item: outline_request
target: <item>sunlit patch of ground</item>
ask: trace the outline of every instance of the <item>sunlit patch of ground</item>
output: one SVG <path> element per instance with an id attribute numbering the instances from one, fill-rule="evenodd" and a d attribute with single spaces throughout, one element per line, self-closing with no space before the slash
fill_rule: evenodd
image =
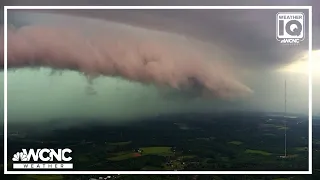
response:
<path id="1" fill-rule="evenodd" d="M 265 151 L 257 150 L 248 149 L 244 151 L 246 152 L 244 153 L 255 154 L 267 156 L 271 155 L 273 154 Z"/>
<path id="2" fill-rule="evenodd" d="M 231 141 L 227 143 L 235 145 L 240 145 L 244 143 L 240 141 Z"/>

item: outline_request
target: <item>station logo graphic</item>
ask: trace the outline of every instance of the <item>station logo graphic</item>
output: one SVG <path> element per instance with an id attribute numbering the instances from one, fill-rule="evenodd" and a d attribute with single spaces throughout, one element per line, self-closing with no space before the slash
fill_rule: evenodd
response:
<path id="1" fill-rule="evenodd" d="M 304 13 L 300 12 L 280 12 L 278 13 L 277 14 L 277 29 L 276 27 L 277 33 L 277 40 L 282 44 L 298 44 L 305 39 L 305 17 Z"/>
<path id="2" fill-rule="evenodd" d="M 49 149 L 46 148 L 42 149 L 29 149 L 29 151 L 26 150 L 28 149 L 22 149 L 22 152 L 18 152 L 14 154 L 12 158 L 13 164 L 13 169 L 73 169 L 73 164 L 69 162 L 72 160 L 71 154 L 72 150 L 68 148 L 54 150 L 56 149 Z"/>

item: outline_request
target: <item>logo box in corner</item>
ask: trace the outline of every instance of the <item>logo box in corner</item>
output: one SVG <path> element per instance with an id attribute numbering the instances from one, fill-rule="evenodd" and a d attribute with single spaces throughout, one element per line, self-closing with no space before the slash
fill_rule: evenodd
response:
<path id="1" fill-rule="evenodd" d="M 305 39 L 305 16 L 303 12 L 280 12 L 278 13 L 277 14 L 277 24 L 276 28 L 277 32 L 277 36 L 276 37 L 278 41 L 283 44 L 298 44 Z"/>
<path id="2" fill-rule="evenodd" d="M 66 154 L 68 154 L 72 153 L 72 150 L 68 148 L 62 149 L 56 149 L 58 150 L 43 148 L 45 149 L 29 149 L 29 151 L 26 150 L 28 149 L 22 149 L 22 152 L 18 152 L 14 154 L 12 158 L 13 164 L 13 169 L 66 169 L 73 169 L 73 164 L 71 163 L 64 163 L 71 161 L 72 157 Z"/>

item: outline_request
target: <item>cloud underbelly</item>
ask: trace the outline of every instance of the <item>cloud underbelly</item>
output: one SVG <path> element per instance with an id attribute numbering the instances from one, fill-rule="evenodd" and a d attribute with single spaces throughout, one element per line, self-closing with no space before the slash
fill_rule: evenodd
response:
<path id="1" fill-rule="evenodd" d="M 55 69 L 65 69 L 78 71 L 92 77 L 101 76 L 118 76 L 130 80 L 145 83 L 151 83 L 162 86 L 169 86 L 173 88 L 184 90 L 193 89 L 201 93 L 223 98 L 238 97 L 252 93 L 251 89 L 237 80 L 230 69 L 223 63 L 223 59 L 221 59 L 209 50 L 203 50 L 196 41 L 171 34 L 158 32 L 145 29 L 135 29 L 131 27 L 111 28 L 105 28 L 98 31 L 89 31 L 86 29 L 81 30 L 74 28 L 32 25 L 14 29 L 8 29 L 8 68 L 31 67 L 49 67 Z"/>

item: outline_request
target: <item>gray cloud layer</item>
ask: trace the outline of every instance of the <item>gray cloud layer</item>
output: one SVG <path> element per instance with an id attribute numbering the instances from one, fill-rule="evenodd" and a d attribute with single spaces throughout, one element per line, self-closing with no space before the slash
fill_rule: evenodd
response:
<path id="1" fill-rule="evenodd" d="M 298 51 L 305 50 L 308 43 L 306 40 L 302 45 L 295 47 L 284 47 L 279 45 L 275 40 L 275 14 L 279 11 L 265 10 L 244 10 L 240 11 L 232 10 L 215 11 L 209 10 L 191 10 L 187 11 L 181 10 L 168 11 L 164 10 L 152 11 L 132 11 L 128 10 L 120 11 L 89 11 L 87 10 L 83 11 L 79 10 L 73 11 L 58 11 L 58 13 L 65 13 L 91 17 L 109 20 L 114 20 L 141 26 L 146 26 L 161 30 L 172 31 L 179 33 L 185 33 L 206 41 L 220 41 L 223 46 L 228 42 L 229 52 L 238 57 L 235 62 L 248 68 L 270 69 L 278 67 L 288 63 L 292 61 L 292 55 Z M 316 17 L 320 15 L 319 7 L 320 5 L 316 0 L 294 0 L 284 1 L 273 0 L 269 1 L 259 0 L 252 0 L 238 1 L 234 0 L 214 1 L 207 0 L 191 1 L 177 0 L 171 1 L 167 0 L 163 1 L 156 1 L 138 0 L 133 2 L 126 0 L 117 0 L 105 1 L 97 0 L 89 1 L 85 0 L 75 1 L 31 1 L 13 0 L 8 2 L 4 1 L 3 4 L 10 5 L 121 5 L 188 5 L 243 5 L 285 5 L 289 6 L 308 5 L 313 5 L 313 16 Z M 314 33 L 313 32 L 314 44 L 313 42 L 314 49 L 319 49 L 320 46 L 318 34 L 320 25 L 320 21 L 314 17 L 313 25 Z"/>
<path id="2" fill-rule="evenodd" d="M 26 26 L 16 29 L 10 29 L 8 32 L 8 67 L 17 67 L 40 66 L 62 69 L 76 70 L 84 73 L 89 76 L 97 76 L 101 75 L 110 76 L 120 76 L 130 80 L 169 86 L 179 89 L 195 89 L 216 97 L 221 97 L 225 98 L 236 97 L 252 92 L 252 90 L 241 83 L 234 78 L 231 70 L 227 68 L 223 61 L 219 56 L 219 52 L 213 52 L 213 46 L 206 47 L 205 43 L 172 34 L 155 31 L 114 23 L 99 21 L 94 25 L 89 18 L 80 20 L 84 25 L 75 23 L 80 19 L 73 18 L 69 21 L 62 21 L 63 27 L 59 24 L 52 22 L 51 26 L 41 26 L 34 25 Z M 73 24 L 72 27 L 66 28 L 67 24 Z M 38 17 L 43 17 L 43 14 L 37 14 Z M 61 16 L 61 20 L 69 18 Z"/>
<path id="3" fill-rule="evenodd" d="M 307 49 L 308 45 L 308 41 L 304 41 L 301 45 L 293 47 L 286 47 L 281 45 L 276 41 L 275 32 L 276 27 L 275 20 L 275 14 L 280 10 L 225 10 L 221 11 L 217 10 L 159 10 L 155 11 L 145 10 L 141 11 L 129 10 L 123 10 L 119 11 L 111 10 L 107 11 L 101 10 L 70 10 L 60 11 L 56 13 L 70 14 L 80 16 L 97 18 L 116 21 L 163 31 L 168 31 L 183 34 L 190 35 L 196 38 L 218 44 L 235 57 L 238 57 L 233 62 L 248 68 L 271 69 L 284 65 L 292 61 L 292 55 L 299 51 Z M 316 40 L 313 45 L 316 50 L 319 46 Z M 318 25 L 315 20 L 314 29 L 316 30 Z M 308 37 L 308 33 L 306 33 L 306 40 Z M 307 11 L 303 12 L 308 16 Z M 315 32 L 314 34 L 315 38 L 317 36 Z"/>
<path id="4" fill-rule="evenodd" d="M 277 11 L 260 11 L 256 10 L 248 11 L 232 11 L 218 12 L 210 10 L 199 11 L 195 10 L 189 11 L 168 11 L 164 10 L 158 11 L 100 11 L 57 11 L 52 13 L 98 18 L 98 19 L 116 21 L 161 31 L 172 32 L 200 39 L 215 44 L 228 54 L 227 60 L 222 62 L 230 62 L 235 66 L 237 71 L 241 71 L 238 78 L 243 80 L 242 82 L 252 88 L 255 92 L 253 95 L 244 101 L 234 103 L 226 102 L 212 102 L 204 101 L 190 102 L 190 107 L 200 107 L 209 111 L 220 109 L 230 109 L 234 110 L 245 109 L 255 109 L 267 111 L 282 111 L 283 95 L 283 82 L 286 76 L 282 74 L 274 74 L 274 70 L 290 62 L 295 61 L 294 56 L 307 48 L 307 39 L 299 46 L 285 46 L 281 45 L 276 41 L 275 32 L 275 15 Z M 104 1 L 87 1 L 81 0 L 76 2 L 72 1 L 32 1 L 34 2 L 12 0 L 14 1 L 6 2 L 10 5 L 75 5 L 111 5 L 229 5 L 262 5 L 314 5 L 314 17 L 319 17 L 318 3 L 315 1 L 278 1 L 274 0 L 268 1 L 208 1 L 204 0 L 196 1 L 148 1 L 144 0 L 132 1 L 108 1 L 108 4 Z M 138 94 L 141 96 L 139 100 L 122 99 L 114 99 L 115 108 L 104 106 L 101 102 L 98 110 L 98 103 L 103 101 L 96 102 L 90 101 L 90 107 L 96 105 L 97 108 L 90 108 L 85 105 L 83 98 L 78 99 L 73 99 L 68 103 L 66 99 L 61 98 L 60 100 L 69 105 L 74 104 L 71 108 L 73 112 L 79 112 L 86 109 L 90 109 L 91 114 L 102 112 L 106 110 L 123 114 L 123 109 L 127 112 L 131 111 L 140 112 L 139 115 L 147 113 L 147 109 L 143 112 L 131 107 L 136 107 L 135 102 L 148 101 L 143 106 L 152 112 L 163 112 L 164 106 L 168 107 L 166 111 L 175 111 L 186 104 L 174 103 L 170 105 L 158 96 L 150 98 L 143 89 L 129 91 L 126 94 Z M 306 113 L 308 104 L 307 95 L 307 77 L 296 75 L 288 75 L 287 81 L 290 88 L 289 97 L 288 110 L 292 112 L 299 112 Z M 314 18 L 314 50 L 319 47 L 318 35 L 319 27 L 319 20 Z M 18 75 L 11 74 L 11 91 L 18 90 L 14 88 L 14 84 L 19 81 Z M 107 99 L 108 93 L 104 92 L 107 88 L 97 88 L 98 94 Z M 54 108 L 59 107 L 58 112 L 68 111 L 62 106 L 58 106 L 53 103 L 50 107 Z M 318 103 L 316 90 L 314 90 L 314 109 Z M 108 89 L 109 93 L 114 92 L 114 96 L 121 94 L 119 90 L 112 90 Z M 10 97 L 12 104 L 18 105 L 22 103 L 14 103 L 14 97 Z M 30 18 L 30 21 L 39 21 L 41 18 Z M 319 83 L 314 83 L 314 89 L 319 89 Z M 11 111 L 11 116 L 17 113 L 12 107 Z M 129 106 L 120 105 L 122 101 Z M 173 94 L 174 98 L 181 93 Z M 78 107 L 83 102 L 82 108 Z M 43 17 L 42 21 L 48 20 Z M 15 102 L 19 102 L 17 97 Z M 152 107 L 157 110 L 152 111 Z M 30 91 L 29 96 L 33 95 Z M 34 92 L 43 92 L 39 90 Z M 30 82 L 35 83 L 36 80 Z M 110 84 L 104 82 L 105 85 Z M 111 102 L 106 100 L 106 103 Z"/>

